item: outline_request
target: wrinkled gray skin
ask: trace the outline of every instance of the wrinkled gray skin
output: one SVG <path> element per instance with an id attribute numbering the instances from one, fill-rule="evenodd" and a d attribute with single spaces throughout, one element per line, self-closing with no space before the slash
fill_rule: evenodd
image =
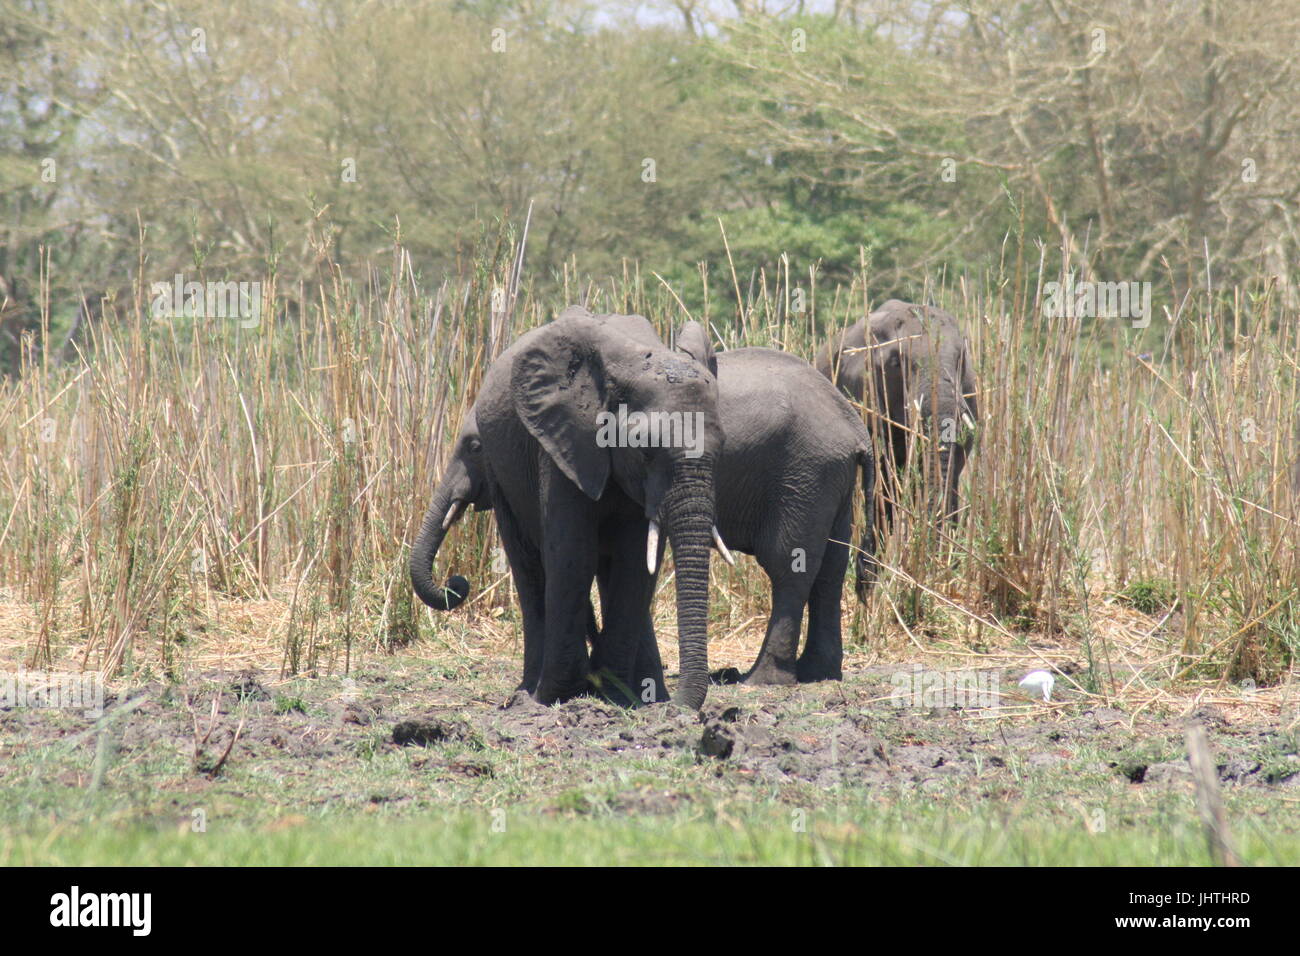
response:
<path id="1" fill-rule="evenodd" d="M 473 411 L 483 478 L 519 596 L 524 630 L 524 676 L 520 687 L 542 703 L 558 702 L 592 689 L 585 641 L 592 631 L 590 587 L 599 574 L 605 618 L 599 641 L 599 667 L 610 679 L 606 691 L 620 690 L 628 700 L 666 700 L 658 652 L 643 646 L 655 581 L 646 560 L 649 520 L 657 520 L 674 551 L 681 676 L 674 699 L 682 706 L 698 710 L 707 693 L 707 586 L 714 504 L 714 468 L 722 447 L 716 382 L 708 370 L 655 340 L 632 337 L 581 308 L 571 307 L 550 324 L 524 334 L 489 367 Z M 473 478 L 459 484 L 458 472 L 473 473 L 472 455 L 459 450 L 439 485 L 411 554 L 411 577 L 416 592 L 430 607 L 443 608 L 469 590 L 462 577 L 440 588 L 432 580 L 432 561 L 458 510 L 457 487 L 473 490 Z M 698 413 L 703 426 L 698 457 L 685 447 L 601 447 L 597 442 L 597 413 L 624 405 L 628 411 Z"/>
<path id="2" fill-rule="evenodd" d="M 934 499 L 930 502 L 931 511 L 955 521 L 959 509 L 958 482 L 971 448 L 978 418 L 975 382 L 966 338 L 952 315 L 937 308 L 890 300 L 828 344 L 818 356 L 817 369 L 854 400 L 864 402 L 870 364 L 875 392 L 875 407 L 883 418 L 873 423 L 884 489 L 886 522 L 892 520 L 892 506 L 899 493 L 898 484 L 907 460 L 909 439 L 928 456 L 918 461 L 933 478 Z"/>
<path id="3" fill-rule="evenodd" d="M 842 678 L 841 598 L 852 533 L 853 495 L 860 482 L 866 501 L 872 500 L 875 476 L 870 434 L 852 406 L 808 362 L 784 352 L 752 347 L 716 355 L 699 323 L 686 322 L 677 335 L 676 348 L 717 376 L 724 446 L 716 471 L 716 524 L 728 549 L 753 555 L 772 582 L 772 608 L 763 645 L 745 681 L 758 684 L 784 684 Z M 876 577 L 874 526 L 867 523 L 856 565 L 858 595 L 864 597 Z M 657 337 L 649 323 L 639 316 L 606 316 L 605 320 L 646 341 Z M 652 626 L 648 615 L 643 626 L 643 654 L 656 652 Z M 805 607 L 808 611 L 808 635 L 802 655 L 798 653 Z"/>
<path id="4" fill-rule="evenodd" d="M 725 448 L 717 470 L 717 526 L 728 548 L 753 555 L 771 580 L 772 606 L 763 646 L 746 682 L 772 685 L 842 678 L 841 598 L 852 536 L 853 498 L 859 483 L 866 502 L 871 502 L 876 474 L 869 432 L 853 408 L 810 364 L 794 355 L 768 349 L 749 348 L 721 353 L 716 360 Z M 873 515 L 869 506 L 856 566 L 858 595 L 864 598 L 876 575 Z M 678 335 L 678 346 L 696 354 L 696 336 L 689 326 Z M 805 606 L 808 614 L 808 633 L 803 653 L 797 656 Z"/>

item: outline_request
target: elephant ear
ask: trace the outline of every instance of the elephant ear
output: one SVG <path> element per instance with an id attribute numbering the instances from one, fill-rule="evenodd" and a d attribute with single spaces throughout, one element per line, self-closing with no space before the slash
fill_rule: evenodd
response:
<path id="1" fill-rule="evenodd" d="M 597 415 L 606 408 L 604 368 L 598 352 L 569 329 L 554 328 L 556 333 L 542 338 L 515 358 L 512 369 L 511 388 L 515 411 L 531 435 L 539 442 L 563 473 L 593 500 L 599 500 L 610 474 L 610 454 L 597 443 L 598 424 Z"/>
<path id="2" fill-rule="evenodd" d="M 689 355 L 717 377 L 717 359 L 711 342 L 700 323 L 690 319 L 679 328 L 676 338 L 676 349 Z"/>

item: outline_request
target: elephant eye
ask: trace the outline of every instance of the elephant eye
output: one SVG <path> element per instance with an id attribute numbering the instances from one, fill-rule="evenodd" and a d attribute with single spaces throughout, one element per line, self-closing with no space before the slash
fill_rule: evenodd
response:
<path id="1" fill-rule="evenodd" d="M 481 443 L 479 439 L 475 438 L 470 438 L 468 444 L 468 448 L 471 453 L 478 453 L 481 449 Z"/>

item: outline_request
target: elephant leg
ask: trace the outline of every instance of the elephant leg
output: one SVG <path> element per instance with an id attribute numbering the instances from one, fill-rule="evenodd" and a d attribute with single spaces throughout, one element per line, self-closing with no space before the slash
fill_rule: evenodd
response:
<path id="1" fill-rule="evenodd" d="M 960 477 L 964 468 L 969 453 L 967 449 L 963 448 L 959 451 L 955 449 L 950 453 L 953 457 L 950 470 L 946 476 L 946 497 L 947 517 L 950 524 L 955 527 L 959 523 L 960 509 L 960 498 L 959 493 Z"/>
<path id="2" fill-rule="evenodd" d="M 844 581 L 849 559 L 848 543 L 852 532 L 852 501 L 847 497 L 832 527 L 824 555 L 810 594 L 808 607 L 809 621 L 807 642 L 797 664 L 797 675 L 800 682 L 841 679 L 843 653 L 841 627 L 841 601 Z"/>
<path id="3" fill-rule="evenodd" d="M 587 691 L 589 663 L 586 641 L 590 610 L 590 590 L 597 571 L 598 548 L 595 510 L 590 500 L 566 478 L 552 474 L 543 477 L 544 541 L 541 552 L 544 569 L 545 621 L 541 675 L 533 696 L 539 703 L 550 704 L 570 699 Z"/>
<path id="4" fill-rule="evenodd" d="M 599 644 L 600 677 L 606 695 L 619 703 L 632 704 L 640 700 L 640 688 L 635 686 L 637 654 L 644 636 L 654 589 L 654 578 L 646 569 L 644 556 L 647 527 L 644 520 L 607 522 L 602 534 L 609 544 L 609 558 L 602 559 L 601 592 L 603 623 Z"/>
<path id="5" fill-rule="evenodd" d="M 670 698 L 665 682 L 663 668 L 651 615 L 647 612 L 644 618 L 641 638 L 638 643 L 633 671 L 633 689 L 640 703 L 656 703 L 667 702 Z"/>
<path id="6" fill-rule="evenodd" d="M 653 601 L 653 584 L 640 629 L 640 637 L 636 644 L 630 689 L 635 699 L 634 703 L 644 704 L 666 702 L 671 699 L 666 686 L 661 658 L 654 629 L 650 605 Z M 602 557 L 598 576 L 601 598 L 602 614 L 607 621 L 614 614 L 611 602 L 613 596 L 610 586 L 610 560 Z M 604 661 L 601 655 L 604 646 L 602 641 L 592 656 L 592 669 L 594 673 L 604 668 Z"/>
<path id="7" fill-rule="evenodd" d="M 879 518 L 879 522 L 887 534 L 893 527 L 895 503 L 901 495 L 901 487 L 898 477 L 901 471 L 898 465 L 894 462 L 892 453 L 888 452 L 880 460 L 880 484 L 881 488 Z"/>
<path id="8" fill-rule="evenodd" d="M 502 501 L 494 505 L 500 537 L 511 571 L 520 605 L 524 640 L 524 669 L 523 678 L 518 688 L 530 694 L 535 692 L 542 673 L 545 643 L 545 579 L 540 553 L 524 541 L 512 512 Z"/>
<path id="9" fill-rule="evenodd" d="M 667 699 L 662 680 L 662 667 L 659 662 L 657 644 L 653 649 L 653 663 L 649 660 L 643 643 L 637 643 L 631 683 L 628 688 L 632 697 L 642 696 L 643 679 L 649 669 L 658 667 L 658 683 L 652 686 L 653 699 L 645 702 L 651 702 Z M 593 626 L 588 629 L 592 637 L 591 671 L 593 675 L 601 675 L 597 679 L 610 675 L 603 632 Z M 610 560 L 603 556 L 598 565 L 597 580 L 600 593 L 603 620 L 610 620 L 613 613 L 610 586 Z M 653 628 L 647 612 L 646 618 L 651 641 L 654 641 Z M 620 704 L 630 695 L 619 692 L 617 696 Z"/>
<path id="10" fill-rule="evenodd" d="M 796 657 L 802 625 L 804 609 L 812 583 L 803 583 L 797 574 L 792 581 L 788 575 L 773 581 L 772 592 L 772 609 L 764 641 L 754 665 L 744 679 L 747 684 L 794 684 L 798 679 Z"/>

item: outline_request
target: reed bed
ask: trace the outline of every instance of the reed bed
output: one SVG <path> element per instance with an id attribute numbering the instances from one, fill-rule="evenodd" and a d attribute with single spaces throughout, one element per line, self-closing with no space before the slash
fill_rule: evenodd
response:
<path id="1" fill-rule="evenodd" d="M 868 265 L 850 285 L 820 289 L 813 272 L 702 268 L 691 297 L 627 262 L 621 274 L 594 283 L 571 265 L 539 294 L 524 267 L 523 238 L 501 234 L 459 278 L 428 281 L 401 247 L 359 283 L 328 269 L 313 287 L 278 288 L 274 274 L 262 278 L 266 309 L 255 327 L 224 319 L 153 319 L 143 282 L 132 301 L 109 305 L 57 362 L 48 330 L 28 343 L 23 373 L 0 384 L 0 634 L 11 665 L 94 668 L 108 676 L 176 674 L 181 666 L 273 660 L 283 674 L 345 672 L 361 655 L 448 645 L 470 654 L 519 648 L 511 587 L 489 515 L 471 515 L 448 537 L 438 564 L 469 576 L 476 592 L 462 611 L 437 617 L 414 602 L 406 576 L 407 550 L 459 424 L 490 361 L 521 331 L 545 321 L 566 302 L 648 315 L 665 336 L 688 315 L 707 323 L 721 347 L 772 345 L 811 359 L 828 336 L 866 313 Z M 936 276 L 918 294 L 954 312 L 968 332 L 978 370 L 981 422 L 962 488 L 963 514 L 957 527 L 935 528 L 906 500 L 883 552 L 885 574 L 866 608 L 846 589 L 845 624 L 855 661 L 941 653 L 958 660 L 1017 658 L 1065 665 L 1079 691 L 1104 697 L 1286 684 L 1300 640 L 1297 489 L 1298 322 L 1267 289 L 1190 291 L 1144 331 L 1122 320 L 1051 317 L 1042 308 L 1042 283 L 1056 277 L 1018 251 L 980 280 Z M 735 570 L 714 564 L 713 654 L 746 665 L 758 647 L 767 613 L 767 580 L 749 558 Z M 672 633 L 670 565 L 659 594 L 663 634 Z"/>

